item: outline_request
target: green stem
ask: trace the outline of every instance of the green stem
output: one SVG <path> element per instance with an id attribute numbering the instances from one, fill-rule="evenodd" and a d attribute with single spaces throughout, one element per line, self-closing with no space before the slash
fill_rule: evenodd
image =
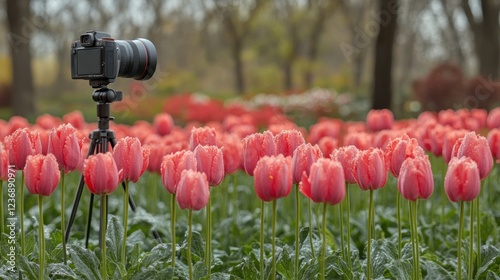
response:
<path id="1" fill-rule="evenodd" d="M 472 280 L 473 271 L 474 249 L 473 251 L 474 245 L 473 247 L 474 239 L 473 240 L 474 232 L 474 201 L 472 201 L 470 207 L 470 227 L 469 246 L 469 251 L 468 278 L 470 280 Z"/>
<path id="2" fill-rule="evenodd" d="M 326 213 L 327 208 L 327 204 L 325 203 L 323 203 L 323 207 L 322 226 L 322 245 L 321 264 L 321 279 L 324 280 L 325 278 L 325 268 L 326 250 L 326 217 L 327 211 Z M 341 207 L 340 204 L 339 207 Z"/>
<path id="3" fill-rule="evenodd" d="M 342 201 L 339 205 L 339 213 L 340 231 L 341 250 L 342 256 L 344 261 L 346 261 L 346 257 L 344 243 L 344 238 L 343 225 L 344 221 L 343 216 L 344 216 L 343 211 L 343 203 Z"/>
<path id="4" fill-rule="evenodd" d="M 207 224 L 206 237 L 206 258 L 207 272 L 209 277 L 207 278 L 210 278 L 211 270 L 211 200 L 210 195 L 206 209 Z"/>
<path id="5" fill-rule="evenodd" d="M 171 265 L 173 269 L 175 269 L 176 251 L 176 228 L 175 230 L 176 222 L 176 195 L 172 193 L 171 200 L 171 226 L 172 246 L 172 258 Z"/>
<path id="6" fill-rule="evenodd" d="M 21 255 L 25 256 L 25 244 L 24 225 L 24 172 L 22 169 L 21 173 L 22 175 L 21 184 L 20 195 L 19 199 L 20 203 L 19 203 L 21 215 L 20 216 L 21 239 Z"/>
<path id="7" fill-rule="evenodd" d="M 315 257 L 315 252 L 313 244 L 313 240 L 312 225 L 312 214 L 311 205 L 311 201 L 312 200 L 308 199 L 308 207 L 309 225 L 309 240 L 312 256 L 314 259 Z"/>
<path id="8" fill-rule="evenodd" d="M 369 207 L 369 211 L 367 229 L 367 237 L 368 241 L 367 248 L 367 268 L 366 266 L 367 274 L 367 280 L 371 280 L 371 234 L 372 230 L 371 230 L 373 222 L 373 190 L 370 190 Z"/>
<path id="9" fill-rule="evenodd" d="M 233 221 L 235 221 L 237 220 L 239 204 L 238 206 L 238 191 L 237 180 L 238 176 L 235 174 L 232 175 L 233 179 L 233 197 L 232 201 L 233 207 L 232 209 L 233 213 Z"/>
<path id="10" fill-rule="evenodd" d="M 346 215 L 347 235 L 347 260 L 350 272 L 351 270 L 352 272 L 351 254 L 351 250 L 350 246 L 351 242 L 350 221 L 350 205 L 349 186 L 347 182 L 346 183 L 346 197 L 345 195 L 346 207 L 347 211 Z"/>
<path id="11" fill-rule="evenodd" d="M 39 211 L 39 278 L 40 280 L 44 279 L 44 273 L 45 259 L 44 261 L 45 255 L 44 233 L 43 214 L 43 196 L 39 195 L 38 197 Z"/>
<path id="12" fill-rule="evenodd" d="M 295 262 L 294 271 L 295 279 L 298 279 L 299 263 L 299 236 L 300 220 L 299 222 L 300 213 L 299 188 L 297 184 L 295 184 L 295 188 L 296 206 L 296 210 L 295 231 Z"/>
<path id="13" fill-rule="evenodd" d="M 193 278 L 192 266 L 191 255 L 192 236 L 192 211 L 190 208 L 188 218 L 188 244 L 187 259 L 189 270 L 189 279 L 192 280 Z"/>
<path id="14" fill-rule="evenodd" d="M 419 248 L 419 243 L 418 239 L 419 239 L 418 233 L 417 218 L 418 217 L 417 212 L 417 206 L 418 200 L 416 200 L 412 202 L 414 209 L 413 213 L 414 215 L 413 219 L 415 234 L 415 245 L 416 261 L 416 265 L 417 279 L 420 279 L 420 267 Z"/>
<path id="15" fill-rule="evenodd" d="M 398 190 L 397 194 L 397 215 L 398 233 L 398 258 L 401 259 L 402 243 L 401 223 L 401 195 Z"/>
<path id="16" fill-rule="evenodd" d="M 4 218 L 3 201 L 3 182 L 4 181 L 0 180 L 0 242 L 2 239 L 2 235 L 4 232 Z"/>
<path id="17" fill-rule="evenodd" d="M 477 270 L 478 272 L 481 267 L 481 228 L 480 226 L 481 224 L 479 198 L 480 196 L 478 195 L 474 203 L 476 207 L 475 211 L 476 213 L 476 243 L 477 241 L 476 248 L 477 252 L 476 259 Z M 484 181 L 485 180 L 481 181 L 481 185 L 482 185 Z"/>
<path id="18" fill-rule="evenodd" d="M 417 276 L 416 254 L 415 245 L 415 235 L 413 219 L 413 208 L 410 200 L 409 202 L 409 211 L 410 219 L 409 217 L 410 225 L 411 238 L 412 246 L 413 266 L 413 277 L 411 277 L 415 280 L 418 279 Z"/>
<path id="19" fill-rule="evenodd" d="M 276 268 L 275 243 L 276 223 L 276 219 L 277 211 L 276 213 L 277 205 L 277 199 L 273 200 L 273 204 L 272 223 L 272 266 L 271 279 L 274 280 L 276 275 Z"/>
<path id="20" fill-rule="evenodd" d="M 458 264 L 457 267 L 457 280 L 462 280 L 462 259 L 461 255 L 462 247 L 462 236 L 464 217 L 464 201 L 460 201 L 460 210 L 459 223 L 458 236 L 457 257 Z"/>
<path id="21" fill-rule="evenodd" d="M 264 220 L 265 214 L 264 216 L 265 205 L 263 200 L 261 200 L 261 210 L 260 229 L 260 279 L 263 280 L 264 280 Z"/>
<path id="22" fill-rule="evenodd" d="M 101 214 L 100 212 L 101 218 L 101 265 L 101 275 L 103 280 L 107 280 L 108 279 L 107 270 L 107 263 L 106 242 L 107 218 L 107 196 L 108 195 L 105 194 L 101 195 Z"/>
<path id="23" fill-rule="evenodd" d="M 128 202 L 129 198 L 129 180 L 125 180 L 125 185 L 124 204 L 123 203 L 124 210 L 123 219 L 124 237 L 123 235 L 121 262 L 125 268 L 126 266 L 126 242 L 127 238 L 128 220 L 128 210 L 129 206 Z"/>
<path id="24" fill-rule="evenodd" d="M 64 181 L 65 177 L 65 173 L 64 170 L 61 170 L 61 232 L 64 236 L 65 233 L 65 185 Z M 67 259 L 66 244 L 65 239 L 63 236 L 62 240 L 63 254 L 63 258 L 64 264 L 67 264 Z"/>

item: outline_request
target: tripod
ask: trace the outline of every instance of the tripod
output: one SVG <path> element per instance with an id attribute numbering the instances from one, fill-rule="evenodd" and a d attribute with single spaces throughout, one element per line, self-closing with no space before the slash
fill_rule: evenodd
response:
<path id="1" fill-rule="evenodd" d="M 93 91 L 92 98 L 97 104 L 98 128 L 89 135 L 91 141 L 87 155 L 87 159 L 91 155 L 97 153 L 106 153 L 108 150 L 108 143 L 110 143 L 113 149 L 116 144 L 115 133 L 109 129 L 109 121 L 115 119 L 110 116 L 110 105 L 112 102 L 122 100 L 122 93 L 103 86 Z M 74 201 L 73 206 L 64 237 L 66 243 L 68 242 L 72 226 L 76 217 L 76 214 L 82 194 L 84 185 L 84 176 L 82 174 Z M 89 213 L 87 222 L 85 246 L 88 248 L 89 237 L 92 217 L 92 211 L 94 199 L 94 194 L 91 194 L 90 199 Z M 128 201 L 132 211 L 135 212 L 136 208 L 133 198 L 129 195 Z M 152 230 L 154 237 L 161 242 L 159 234 L 156 230 Z M 107 219 L 107 212 L 105 217 L 101 214 L 100 219 Z M 102 244 L 103 240 L 99 236 L 99 244 Z M 122 185 L 125 190 L 125 184 L 123 181 Z M 123 225 L 125 230 L 126 230 L 127 225 Z"/>

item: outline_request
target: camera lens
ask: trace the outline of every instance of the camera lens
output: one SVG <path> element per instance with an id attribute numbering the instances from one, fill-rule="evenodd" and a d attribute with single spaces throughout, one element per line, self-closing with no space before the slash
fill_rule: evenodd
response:
<path id="1" fill-rule="evenodd" d="M 80 37 L 80 39 L 82 46 L 89 47 L 87 46 L 92 46 L 94 42 L 94 38 L 93 34 L 89 33 L 85 33 L 87 34 L 82 34 Z"/>
<path id="2" fill-rule="evenodd" d="M 146 80 L 150 79 L 156 70 L 157 58 L 156 49 L 152 42 L 146 39 L 140 38 L 135 40 L 115 40 L 120 50 L 120 68 L 118 74 L 119 77 L 132 78 L 139 80 Z"/>

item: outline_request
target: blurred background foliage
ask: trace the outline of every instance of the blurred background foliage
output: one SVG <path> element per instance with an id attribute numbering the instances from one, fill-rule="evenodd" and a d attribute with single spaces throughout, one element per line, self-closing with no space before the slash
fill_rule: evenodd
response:
<path id="1" fill-rule="evenodd" d="M 126 112 L 119 121 L 131 122 L 137 119 L 152 120 L 153 115 L 161 111 L 167 99 L 183 93 L 203 93 L 216 99 L 248 101 L 263 93 L 285 96 L 306 92 L 313 88 L 324 88 L 343 98 L 341 103 L 332 103 L 333 113 L 340 117 L 357 118 L 352 112 L 362 112 L 372 107 L 390 107 L 399 118 L 411 116 L 422 110 L 439 110 L 449 108 L 492 108 L 499 103 L 497 80 L 499 75 L 499 20 L 500 2 L 492 0 L 271 0 L 140 0 L 135 1 L 103 0 L 0 0 L 0 38 L 0 117 L 5 119 L 13 115 L 23 115 L 32 120 L 39 114 L 48 113 L 59 116 L 79 108 L 88 120 L 95 119 L 95 107 L 91 97 L 92 90 L 84 80 L 70 80 L 69 45 L 87 30 L 107 31 L 116 39 L 149 38 L 158 50 L 158 66 L 155 76 L 149 81 L 141 82 L 118 78 L 111 88 L 124 91 L 124 104 L 114 106 Z M 395 28 L 392 40 L 383 36 L 393 24 Z M 347 107 L 348 114 L 339 114 L 338 106 Z M 388 51 L 377 59 L 377 48 Z"/>

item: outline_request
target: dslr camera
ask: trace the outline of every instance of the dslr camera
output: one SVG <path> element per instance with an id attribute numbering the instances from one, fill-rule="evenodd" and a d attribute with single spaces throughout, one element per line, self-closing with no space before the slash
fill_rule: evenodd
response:
<path id="1" fill-rule="evenodd" d="M 137 80 L 147 80 L 152 77 L 156 69 L 157 61 L 157 56 L 156 49 L 152 42 L 146 39 L 141 38 L 133 40 L 116 40 L 112 38 L 110 34 L 98 31 L 89 31 L 80 35 L 80 40 L 72 43 L 71 52 L 71 69 L 72 79 L 80 79 L 89 80 L 89 84 L 94 88 L 99 88 L 104 87 L 113 82 L 118 77 L 133 78 Z"/>

